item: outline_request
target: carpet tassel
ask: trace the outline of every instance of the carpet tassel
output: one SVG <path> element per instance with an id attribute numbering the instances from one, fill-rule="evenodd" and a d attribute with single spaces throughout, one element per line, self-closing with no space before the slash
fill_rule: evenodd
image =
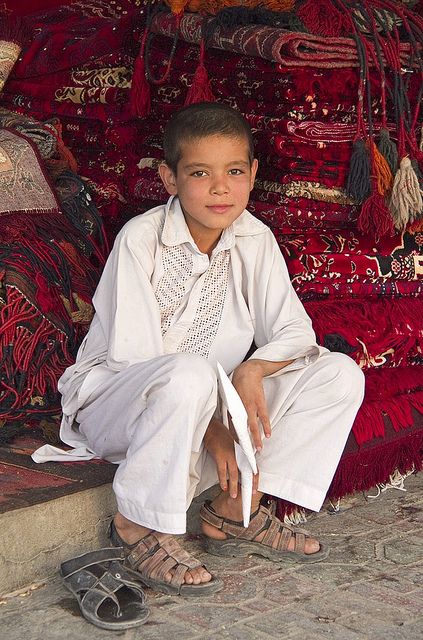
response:
<path id="1" fill-rule="evenodd" d="M 375 188 L 372 194 L 362 205 L 358 220 L 358 227 L 361 232 L 371 235 L 377 243 L 383 235 L 392 235 L 394 231 L 392 216 L 390 211 L 385 202 L 384 196 Z"/>
<path id="2" fill-rule="evenodd" d="M 384 196 L 392 189 L 393 183 L 393 175 L 388 162 L 373 141 L 371 143 L 371 149 L 373 172 L 376 179 L 378 193 Z"/>
<path id="3" fill-rule="evenodd" d="M 371 167 L 370 158 L 364 138 L 358 138 L 354 143 L 350 164 L 350 168 L 347 180 L 346 189 L 348 195 L 359 202 L 365 201 L 371 194 L 371 182 L 370 178 L 371 172 Z"/>
<path id="4" fill-rule="evenodd" d="M 145 117 L 149 115 L 151 111 L 151 98 L 150 85 L 147 78 L 146 72 L 144 55 L 145 51 L 145 44 L 147 36 L 147 29 L 146 29 L 143 36 L 139 53 L 135 61 L 133 74 L 131 83 L 130 98 L 130 114 L 134 117 Z"/>
<path id="5" fill-rule="evenodd" d="M 402 232 L 407 226 L 411 222 L 422 215 L 423 211 L 423 203 L 422 194 L 416 173 L 413 168 L 410 158 L 406 156 L 401 159 L 399 168 L 395 176 L 392 191 L 390 202 L 390 208 L 393 215 L 395 228 Z"/>
<path id="6" fill-rule="evenodd" d="M 214 102 L 215 98 L 212 91 L 207 71 L 204 62 L 204 56 L 205 52 L 204 41 L 202 40 L 200 44 L 200 57 L 199 64 L 194 74 L 192 84 L 186 96 L 185 105 L 187 105 L 202 102 Z"/>
<path id="7" fill-rule="evenodd" d="M 378 151 L 380 152 L 387 162 L 390 168 L 393 177 L 398 169 L 398 152 L 396 144 L 392 140 L 389 133 L 388 129 L 382 128 L 380 131 L 380 135 L 378 147 Z"/>

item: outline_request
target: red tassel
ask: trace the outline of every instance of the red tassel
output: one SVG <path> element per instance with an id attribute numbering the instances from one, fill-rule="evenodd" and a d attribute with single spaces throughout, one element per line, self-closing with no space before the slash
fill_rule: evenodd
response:
<path id="1" fill-rule="evenodd" d="M 149 115 L 151 111 L 151 105 L 150 86 L 147 78 L 145 64 L 145 50 L 148 33 L 148 25 L 144 31 L 139 52 L 135 62 L 131 85 L 130 98 L 130 112 L 133 117 L 144 117 Z"/>
<path id="2" fill-rule="evenodd" d="M 377 242 L 385 234 L 393 235 L 394 231 L 392 216 L 386 204 L 383 196 L 379 193 L 378 189 L 373 187 L 371 196 L 363 203 L 358 220 L 358 226 L 359 230 L 374 237 Z"/>
<path id="3" fill-rule="evenodd" d="M 51 295 L 49 285 L 45 277 L 41 273 L 37 273 L 35 277 L 35 281 L 37 288 L 35 299 L 38 306 L 42 313 L 48 313 L 53 310 L 55 306 L 54 301 Z"/>
<path id="4" fill-rule="evenodd" d="M 151 111 L 151 105 L 150 86 L 146 76 L 143 45 L 135 62 L 130 94 L 130 112 L 133 117 L 144 117 L 149 115 Z"/>
<path id="5" fill-rule="evenodd" d="M 204 42 L 202 40 L 200 46 L 200 61 L 193 78 L 192 84 L 186 96 L 185 105 L 187 105 L 202 102 L 214 102 L 215 98 L 212 91 L 207 71 L 204 64 Z"/>

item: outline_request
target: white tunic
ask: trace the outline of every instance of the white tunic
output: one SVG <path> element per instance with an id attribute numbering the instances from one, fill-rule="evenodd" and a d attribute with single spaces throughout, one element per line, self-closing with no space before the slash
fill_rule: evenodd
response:
<path id="1" fill-rule="evenodd" d="M 130 520 L 147 527 L 169 533 L 184 533 L 186 524 L 186 510 L 195 494 L 218 482 L 215 463 L 203 446 L 204 435 L 218 404 L 216 370 L 218 360 L 229 374 L 245 357 L 254 341 L 257 348 L 251 357 L 274 361 L 294 360 L 289 366 L 262 380 L 272 428 L 272 438 L 263 440 L 263 449 L 255 455 L 259 472 L 259 490 L 311 509 L 320 509 L 363 396 L 363 375 L 355 363 L 345 355 L 332 353 L 317 346 L 311 323 L 293 289 L 280 251 L 270 230 L 246 211 L 223 233 L 209 260 L 193 242 L 177 198 L 129 221 L 117 237 L 94 297 L 95 317 L 77 356 L 76 363 L 65 371 L 58 384 L 62 395 L 63 417 L 60 436 L 64 442 L 78 449 L 71 456 L 97 455 L 119 464 L 113 484 L 119 511 Z M 45 460 L 54 452 L 38 452 L 38 461 Z"/>
<path id="2" fill-rule="evenodd" d="M 219 361 L 229 374 L 244 359 L 253 341 L 257 347 L 251 357 L 272 361 L 297 360 L 289 368 L 301 368 L 326 350 L 317 346 L 311 323 L 291 284 L 283 257 L 271 231 L 246 210 L 222 235 L 210 258 L 198 249 L 189 232 L 178 199 L 172 196 L 168 202 L 130 220 L 118 234 L 93 299 L 95 315 L 90 328 L 78 352 L 75 364 L 67 369 L 58 382 L 62 397 L 63 421 L 60 435 L 63 441 L 73 446 L 84 444 L 82 436 L 71 429 L 74 418 L 86 399 L 114 372 L 161 355 L 180 352 L 198 353 L 214 364 Z"/>

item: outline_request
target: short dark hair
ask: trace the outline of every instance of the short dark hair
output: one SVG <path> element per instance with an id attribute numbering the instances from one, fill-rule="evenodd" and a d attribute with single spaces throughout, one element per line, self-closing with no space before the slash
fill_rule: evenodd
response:
<path id="1" fill-rule="evenodd" d="M 167 165 L 176 174 L 178 163 L 182 156 L 181 144 L 214 135 L 220 135 L 237 138 L 244 138 L 248 142 L 249 150 L 249 160 L 251 165 L 254 157 L 254 146 L 251 128 L 240 112 L 222 103 L 212 102 L 200 102 L 183 108 L 172 115 L 165 128 L 163 142 L 164 158 Z"/>

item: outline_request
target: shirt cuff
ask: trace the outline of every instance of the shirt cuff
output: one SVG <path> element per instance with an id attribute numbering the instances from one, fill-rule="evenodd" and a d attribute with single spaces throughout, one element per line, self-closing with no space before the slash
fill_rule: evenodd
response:
<path id="1" fill-rule="evenodd" d="M 250 356 L 249 360 L 254 359 L 259 359 L 273 362 L 293 360 L 290 364 L 280 369 L 274 373 L 265 377 L 274 377 L 282 374 L 286 372 L 301 369 L 313 363 L 324 353 L 328 351 L 325 347 L 318 346 L 316 345 L 307 347 L 299 351 L 293 353 L 282 358 L 279 353 L 277 358 L 275 353 L 271 354 L 271 345 L 267 345 L 258 349 Z"/>

